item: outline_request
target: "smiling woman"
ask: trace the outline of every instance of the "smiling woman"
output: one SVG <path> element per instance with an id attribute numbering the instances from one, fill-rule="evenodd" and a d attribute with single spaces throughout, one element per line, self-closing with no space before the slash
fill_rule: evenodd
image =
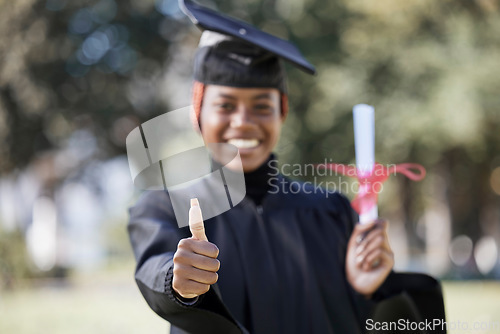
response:
<path id="1" fill-rule="evenodd" d="M 185 12 L 204 29 L 195 57 L 192 118 L 198 125 L 206 145 L 220 143 L 234 145 L 239 151 L 244 173 L 246 194 L 239 203 L 229 203 L 230 209 L 203 222 L 201 214 L 189 216 L 190 229 L 180 228 L 172 206 L 173 193 L 158 191 L 146 193 L 130 211 L 129 233 L 137 261 L 136 280 L 140 290 L 152 309 L 171 324 L 171 333 L 182 334 L 188 333 L 329 334 L 337 333 L 356 334 L 363 332 L 364 321 L 378 301 L 411 288 L 421 288 L 438 297 L 433 305 L 439 316 L 444 312 L 438 282 L 424 275 L 400 275 L 392 272 L 394 257 L 388 241 L 386 220 L 379 220 L 357 225 L 357 218 L 346 197 L 337 192 L 315 191 L 309 184 L 294 182 L 278 172 L 273 151 L 288 111 L 286 81 L 283 59 L 312 74 L 314 69 L 291 43 L 264 33 L 249 25 L 224 16 L 184 0 Z M 208 187 L 204 190 L 205 202 L 194 201 L 197 212 L 208 212 L 213 206 L 214 189 Z M 220 171 L 220 178 L 229 194 L 232 171 Z M 215 153 L 212 159 L 222 165 L 221 155 Z M 280 185 L 278 189 L 270 187 L 275 180 Z M 429 312 L 418 316 L 427 318 Z"/>

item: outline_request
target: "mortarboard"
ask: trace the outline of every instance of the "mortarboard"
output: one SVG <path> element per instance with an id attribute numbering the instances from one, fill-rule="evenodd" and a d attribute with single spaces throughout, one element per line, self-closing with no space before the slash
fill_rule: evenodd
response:
<path id="1" fill-rule="evenodd" d="M 264 32 L 249 24 L 235 19 L 199 5 L 189 0 L 179 0 L 180 6 L 183 11 L 203 32 L 198 49 L 195 56 L 194 67 L 194 80 L 207 84 L 213 84 L 237 87 L 270 87 L 279 89 L 282 93 L 286 93 L 286 74 L 281 59 L 285 60 L 309 74 L 315 74 L 315 68 L 305 59 L 297 48 L 290 42 Z"/>

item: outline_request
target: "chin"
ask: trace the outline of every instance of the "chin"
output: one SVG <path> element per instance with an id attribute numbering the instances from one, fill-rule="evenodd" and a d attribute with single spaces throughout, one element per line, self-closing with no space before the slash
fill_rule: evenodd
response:
<path id="1" fill-rule="evenodd" d="M 259 168 L 265 162 L 267 158 L 267 155 L 266 158 L 257 160 L 255 159 L 246 159 L 242 158 L 243 171 L 246 173 L 252 172 Z"/>

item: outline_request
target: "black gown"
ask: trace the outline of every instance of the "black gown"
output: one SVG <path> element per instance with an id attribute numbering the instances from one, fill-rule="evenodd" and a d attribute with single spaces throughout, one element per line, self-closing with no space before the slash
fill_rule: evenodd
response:
<path id="1" fill-rule="evenodd" d="M 346 197 L 338 193 L 322 191 L 291 181 L 280 175 L 270 182 L 266 163 L 255 172 L 246 174 L 247 196 L 231 210 L 204 222 L 208 240 L 218 246 L 220 265 L 218 282 L 193 305 L 185 305 L 174 297 L 171 286 L 173 259 L 179 240 L 191 236 L 189 228 L 178 228 L 168 194 L 163 191 L 147 191 L 130 211 L 129 234 L 137 262 L 136 281 L 141 292 L 152 309 L 159 315 L 171 323 L 171 333 L 243 333 L 274 334 L 281 333 L 356 334 L 364 332 L 366 319 L 372 314 L 377 301 L 400 292 L 406 288 L 398 275 L 392 272 L 372 300 L 368 300 L 354 291 L 346 279 L 345 268 L 346 246 L 357 218 Z M 430 281 L 430 286 L 436 285 L 436 281 Z"/>

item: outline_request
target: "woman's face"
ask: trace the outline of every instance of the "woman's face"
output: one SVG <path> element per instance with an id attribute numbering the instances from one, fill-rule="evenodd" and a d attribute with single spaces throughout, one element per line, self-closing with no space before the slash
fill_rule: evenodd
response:
<path id="1" fill-rule="evenodd" d="M 280 98 L 280 92 L 273 88 L 238 88 L 225 86 L 208 85 L 205 90 L 200 119 L 201 130 L 205 143 L 228 143 L 237 147 L 241 157 L 244 172 L 250 172 L 255 170 L 265 162 L 279 139 L 281 127 L 284 118 L 281 113 Z"/>

